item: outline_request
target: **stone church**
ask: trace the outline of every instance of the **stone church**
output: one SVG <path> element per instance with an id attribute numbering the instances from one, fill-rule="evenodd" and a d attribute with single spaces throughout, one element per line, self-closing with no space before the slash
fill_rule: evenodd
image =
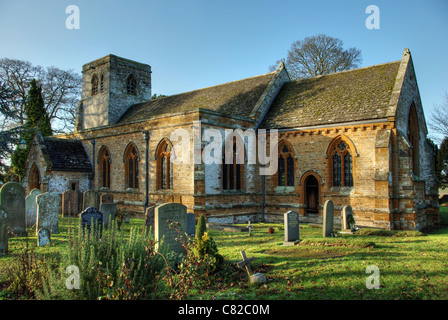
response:
<path id="1" fill-rule="evenodd" d="M 149 65 L 110 55 L 86 64 L 82 67 L 82 94 L 74 132 L 50 137 L 43 137 L 37 132 L 26 166 L 26 175 L 22 181 L 28 192 L 34 188 L 60 193 L 68 189 L 83 191 L 90 189 L 113 194 L 116 203 L 125 210 L 142 214 L 147 207 L 167 202 L 181 203 L 198 216 L 205 213 L 209 221 L 244 224 L 248 220 L 273 222 L 282 221 L 284 213 L 290 210 L 298 211 L 302 222 L 322 223 L 323 203 L 331 199 L 335 206 L 335 223 L 339 222 L 340 212 L 345 205 L 351 205 L 357 225 L 391 229 L 424 229 L 440 225 L 437 184 L 434 173 L 434 152 L 426 140 L 427 128 L 410 51 L 405 48 L 401 60 L 302 80 L 291 80 L 283 63 L 274 72 L 161 98 L 151 99 L 151 69 Z M 206 139 L 194 141 L 194 130 L 199 124 L 201 133 L 211 128 L 223 132 L 227 129 L 256 130 L 265 129 L 268 135 L 276 130 L 278 163 L 276 173 L 269 175 L 259 175 L 260 163 L 248 164 L 247 140 L 243 142 L 244 148 L 233 153 L 244 152 L 244 164 L 234 161 L 218 164 L 193 161 L 196 150 L 201 152 L 207 143 Z M 188 163 L 176 163 L 171 160 L 176 143 L 169 138 L 176 128 L 191 133 L 191 145 L 195 146 L 188 156 L 193 160 Z M 232 137 L 231 144 L 237 144 L 236 137 Z"/>

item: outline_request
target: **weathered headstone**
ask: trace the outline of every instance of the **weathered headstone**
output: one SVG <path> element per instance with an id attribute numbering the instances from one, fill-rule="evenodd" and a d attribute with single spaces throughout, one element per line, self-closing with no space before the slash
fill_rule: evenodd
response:
<path id="1" fill-rule="evenodd" d="M 149 206 L 146 210 L 145 215 L 145 220 L 146 232 L 148 235 L 148 233 L 151 229 L 152 234 L 154 234 L 154 216 L 155 206 Z"/>
<path id="2" fill-rule="evenodd" d="M 170 250 L 179 253 L 183 253 L 186 251 L 182 246 L 182 242 L 178 238 L 183 236 L 187 231 L 187 221 L 186 206 L 176 203 L 166 203 L 155 207 L 154 218 L 154 236 L 158 246 L 160 242 L 163 238 L 163 244 L 169 246 Z M 172 222 L 178 223 L 179 233 L 173 227 Z"/>
<path id="3" fill-rule="evenodd" d="M 59 211 L 60 195 L 56 193 L 51 192 L 47 192 L 37 196 L 36 198 L 37 206 L 37 212 L 36 235 L 39 229 L 44 228 L 48 229 L 53 234 L 58 234 L 58 219 Z"/>
<path id="4" fill-rule="evenodd" d="M 79 213 L 81 211 L 79 205 L 79 192 L 78 192 L 74 190 L 67 190 L 63 192 L 62 197 L 62 216 L 65 217 L 76 217 Z"/>
<path id="5" fill-rule="evenodd" d="M 8 223 L 7 219 L 8 219 L 6 210 L 4 210 L 0 205 L 0 256 L 2 256 L 6 254 L 8 250 Z"/>
<path id="6" fill-rule="evenodd" d="M 196 230 L 195 221 L 195 214 L 193 213 L 187 213 L 187 234 L 190 236 L 194 236 L 195 234 L 195 228 Z"/>
<path id="7" fill-rule="evenodd" d="M 16 182 L 8 182 L 4 184 L 0 190 L 0 204 L 7 213 L 8 215 L 8 224 L 9 228 L 15 235 L 20 236 L 25 236 L 26 234 L 25 190 L 22 185 Z"/>
<path id="8" fill-rule="evenodd" d="M 299 215 L 297 212 L 293 211 L 289 211 L 284 214 L 284 240 L 283 245 L 294 245 L 300 242 L 299 235 Z"/>
<path id="9" fill-rule="evenodd" d="M 95 230 L 99 230 L 100 232 L 102 231 L 103 221 L 103 213 L 96 208 L 94 207 L 88 207 L 83 211 L 81 212 L 79 216 L 80 216 L 81 223 L 83 230 L 85 230 L 86 226 L 89 231 L 93 228 L 91 228 L 92 224 L 93 224 Z"/>
<path id="10" fill-rule="evenodd" d="M 36 189 L 31 190 L 30 194 L 25 198 L 26 216 L 26 226 L 29 227 L 35 225 L 37 220 L 37 207 L 36 196 L 42 194 L 42 193 L 39 189 L 35 188 Z"/>
<path id="11" fill-rule="evenodd" d="M 49 244 L 50 243 L 51 231 L 45 228 L 42 228 L 38 230 L 37 235 L 37 244 L 39 247 L 43 247 Z"/>
<path id="12" fill-rule="evenodd" d="M 354 227 L 354 223 L 353 212 L 351 206 L 344 206 L 342 210 L 342 228 L 341 226 L 342 231 L 350 231 L 351 233 L 351 229 Z"/>
<path id="13" fill-rule="evenodd" d="M 99 202 L 100 200 L 98 192 L 92 189 L 89 189 L 83 193 L 83 210 L 85 210 L 89 207 L 93 207 L 99 209 Z"/>
<path id="14" fill-rule="evenodd" d="M 100 204 L 105 203 L 114 203 L 114 198 L 113 194 L 109 193 L 105 193 L 107 194 L 102 194 L 100 197 Z"/>
<path id="15" fill-rule="evenodd" d="M 326 200 L 324 204 L 323 217 L 323 237 L 331 237 L 333 234 L 334 214 L 334 205 L 333 201 L 329 200 Z"/>
<path id="16" fill-rule="evenodd" d="M 117 209 L 117 205 L 114 203 L 101 203 L 100 206 L 100 211 L 102 212 L 103 216 L 103 224 L 106 228 L 107 227 L 110 221 L 115 220 L 116 216 Z"/>

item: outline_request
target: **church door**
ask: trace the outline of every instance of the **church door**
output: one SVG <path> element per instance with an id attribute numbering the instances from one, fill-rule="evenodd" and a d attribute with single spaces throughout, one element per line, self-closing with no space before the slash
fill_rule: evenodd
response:
<path id="1" fill-rule="evenodd" d="M 305 184 L 306 196 L 306 204 L 305 202 L 306 209 L 306 213 L 309 214 L 316 214 L 318 213 L 319 203 L 319 188 L 317 179 L 312 175 L 311 175 L 306 178 Z"/>
<path id="2" fill-rule="evenodd" d="M 29 187 L 30 191 L 36 188 L 39 189 L 41 188 L 39 172 L 38 167 L 34 164 L 30 170 L 29 179 Z"/>

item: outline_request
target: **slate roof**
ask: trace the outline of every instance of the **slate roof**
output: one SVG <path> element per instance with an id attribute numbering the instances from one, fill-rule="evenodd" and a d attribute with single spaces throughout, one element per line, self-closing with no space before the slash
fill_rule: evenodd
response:
<path id="1" fill-rule="evenodd" d="M 44 137 L 43 139 L 47 155 L 49 156 L 52 166 L 52 170 L 61 171 L 90 172 L 92 172 L 92 166 L 88 156 L 81 141 L 77 140 L 61 139 L 49 137 Z"/>
<path id="2" fill-rule="evenodd" d="M 392 92 L 400 65 L 400 61 L 396 61 L 379 65 L 346 71 L 300 80 L 285 82 L 281 90 L 273 102 L 259 128 L 273 129 L 294 128 L 364 120 L 378 119 L 387 117 L 387 113 Z"/>
<path id="3" fill-rule="evenodd" d="M 119 124 L 135 121 L 149 119 L 155 116 L 166 114 L 171 114 L 190 111 L 201 108 L 218 112 L 224 115 L 232 115 L 242 117 L 248 117 L 267 87 L 271 79 L 275 76 L 275 72 L 262 75 L 218 85 L 188 92 L 148 101 L 131 106 L 117 122 Z"/>

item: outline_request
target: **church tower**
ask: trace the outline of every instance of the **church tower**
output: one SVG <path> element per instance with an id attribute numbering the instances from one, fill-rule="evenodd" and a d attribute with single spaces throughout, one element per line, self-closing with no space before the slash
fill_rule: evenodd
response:
<path id="1" fill-rule="evenodd" d="M 115 123 L 131 105 L 147 101 L 151 99 L 151 68 L 149 65 L 140 63 L 113 55 L 108 55 L 104 57 L 84 65 L 82 69 L 82 88 L 81 101 L 78 108 L 77 116 L 76 131 L 110 125 Z"/>

